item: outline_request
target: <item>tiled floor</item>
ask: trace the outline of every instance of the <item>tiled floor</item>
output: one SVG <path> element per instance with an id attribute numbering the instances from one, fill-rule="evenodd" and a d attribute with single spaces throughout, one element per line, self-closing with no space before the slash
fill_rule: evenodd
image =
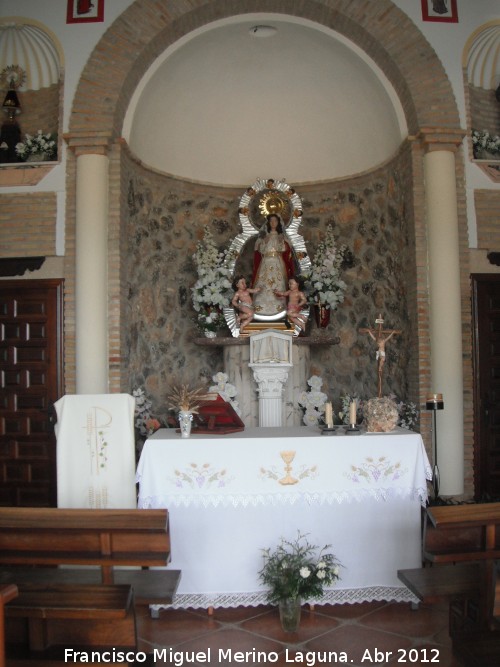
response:
<path id="1" fill-rule="evenodd" d="M 277 610 L 271 607 L 227 609 L 215 609 L 212 617 L 204 610 L 161 610 L 159 619 L 150 619 L 146 611 L 141 612 L 138 621 L 141 651 L 153 655 L 155 649 L 168 649 L 162 654 L 157 654 L 157 664 L 191 665 L 267 665 L 309 667 L 325 664 L 349 664 L 355 667 L 371 665 L 390 665 L 459 667 L 460 663 L 452 657 L 450 640 L 448 636 L 448 606 L 422 606 L 413 611 L 408 603 L 390 603 L 378 602 L 349 605 L 332 605 L 318 606 L 312 611 L 303 606 L 300 628 L 297 634 L 286 634 L 282 631 Z"/>

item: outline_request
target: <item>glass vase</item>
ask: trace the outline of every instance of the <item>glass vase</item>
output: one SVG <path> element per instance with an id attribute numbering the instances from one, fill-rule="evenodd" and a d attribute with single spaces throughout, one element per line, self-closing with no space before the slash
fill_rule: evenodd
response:
<path id="1" fill-rule="evenodd" d="M 330 320 L 331 308 L 321 305 L 314 305 L 314 312 L 316 324 L 318 328 L 326 328 L 329 324 Z"/>
<path id="2" fill-rule="evenodd" d="M 179 411 L 179 420 L 181 436 L 182 438 L 186 438 L 190 437 L 193 417 L 192 413 L 188 411 Z"/>
<path id="3" fill-rule="evenodd" d="M 283 631 L 287 633 L 296 633 L 299 627 L 301 612 L 301 598 L 288 598 L 279 601 L 279 615 Z"/>

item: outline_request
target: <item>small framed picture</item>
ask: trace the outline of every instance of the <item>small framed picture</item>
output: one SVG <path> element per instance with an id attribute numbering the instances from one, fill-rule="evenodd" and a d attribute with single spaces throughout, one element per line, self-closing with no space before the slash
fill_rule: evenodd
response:
<path id="1" fill-rule="evenodd" d="M 103 22 L 104 18 L 104 0 L 67 0 L 67 23 Z"/>
<path id="2" fill-rule="evenodd" d="M 421 0 L 422 6 L 422 15 L 423 21 L 444 22 L 458 22 L 457 4 L 457 0 Z"/>

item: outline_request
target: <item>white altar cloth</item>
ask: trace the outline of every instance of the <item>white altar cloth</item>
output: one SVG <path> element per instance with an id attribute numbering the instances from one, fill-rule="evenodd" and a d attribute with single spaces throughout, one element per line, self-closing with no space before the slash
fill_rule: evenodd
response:
<path id="1" fill-rule="evenodd" d="M 265 602 L 265 591 L 259 581 L 258 572 L 262 565 L 262 549 L 275 546 L 281 536 L 293 540 L 299 531 L 320 547 L 329 544 L 342 563 L 341 580 L 321 599 L 325 602 L 356 602 L 378 599 L 414 600 L 397 578 L 396 569 L 418 567 L 421 561 L 420 530 L 420 510 L 427 497 L 427 481 L 431 476 L 431 469 L 420 435 L 400 429 L 390 434 L 374 434 L 322 436 L 319 430 L 297 427 L 248 429 L 243 432 L 222 436 L 194 435 L 184 440 L 172 429 L 162 429 L 146 441 L 138 464 L 136 480 L 139 484 L 139 508 L 164 507 L 169 508 L 172 543 L 172 567 L 183 571 L 174 607 L 256 605 Z"/>

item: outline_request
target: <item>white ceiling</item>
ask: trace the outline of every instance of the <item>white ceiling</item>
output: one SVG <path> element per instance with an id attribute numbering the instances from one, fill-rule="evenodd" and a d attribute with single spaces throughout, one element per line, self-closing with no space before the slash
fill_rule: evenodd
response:
<path id="1" fill-rule="evenodd" d="M 394 154 L 406 133 L 402 111 L 394 92 L 383 75 L 358 48 L 332 32 L 293 18 L 261 15 L 208 26 L 180 41 L 165 53 L 148 71 L 131 101 L 123 132 L 132 150 L 141 161 L 155 169 L 192 180 L 225 185 L 252 184 L 256 177 L 286 178 L 288 182 L 301 183 L 340 177 L 373 168 Z M 255 37 L 248 32 L 254 25 L 269 25 L 278 29 L 272 37 Z"/>

